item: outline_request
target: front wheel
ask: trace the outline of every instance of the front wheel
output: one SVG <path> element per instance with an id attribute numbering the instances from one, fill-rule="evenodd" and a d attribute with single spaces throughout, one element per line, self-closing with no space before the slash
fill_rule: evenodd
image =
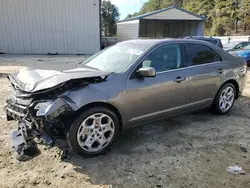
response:
<path id="1" fill-rule="evenodd" d="M 234 102 L 235 102 L 236 94 L 236 90 L 234 85 L 230 83 L 225 83 L 227 84 L 223 85 L 217 94 L 212 107 L 215 112 L 221 114 L 225 114 L 229 112 L 233 106 Z"/>
<path id="2" fill-rule="evenodd" d="M 119 122 L 117 117 L 115 113 L 110 110 L 106 108 L 100 107 L 94 107 L 84 112 L 78 117 L 72 125 L 67 135 L 67 140 L 72 149 L 79 154 L 83 156 L 95 156 L 106 153 L 110 148 L 119 132 Z"/>

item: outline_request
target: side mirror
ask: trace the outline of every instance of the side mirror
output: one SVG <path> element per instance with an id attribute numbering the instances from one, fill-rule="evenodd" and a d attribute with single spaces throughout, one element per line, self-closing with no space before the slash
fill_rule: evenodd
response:
<path id="1" fill-rule="evenodd" d="M 155 77 L 156 75 L 156 73 L 155 68 L 149 67 L 144 67 L 140 68 L 137 72 L 137 74 L 141 77 Z"/>

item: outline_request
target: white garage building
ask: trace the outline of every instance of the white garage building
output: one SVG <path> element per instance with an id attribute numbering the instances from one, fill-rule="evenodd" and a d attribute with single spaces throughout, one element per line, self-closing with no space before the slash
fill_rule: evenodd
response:
<path id="1" fill-rule="evenodd" d="M 100 14 L 101 0 L 0 0 L 0 53 L 28 54 L 92 54 L 100 50 L 101 37 L 100 18 Z"/>
<path id="2" fill-rule="evenodd" d="M 141 38 L 165 38 L 169 37 L 174 38 L 188 36 L 204 36 L 204 27 L 205 17 L 198 15 L 178 7 L 172 6 L 164 9 L 159 10 L 146 14 L 131 18 L 118 22 L 117 27 L 117 33 L 118 41 L 122 41 Z"/>

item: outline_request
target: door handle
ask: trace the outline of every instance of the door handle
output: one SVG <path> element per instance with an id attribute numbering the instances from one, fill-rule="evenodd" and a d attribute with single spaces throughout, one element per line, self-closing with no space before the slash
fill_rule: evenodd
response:
<path id="1" fill-rule="evenodd" d="M 223 72 L 222 68 L 221 70 L 220 68 L 217 72 L 220 74 L 224 73 Z"/>
<path id="2" fill-rule="evenodd" d="M 175 80 L 174 78 L 174 82 L 180 83 L 185 80 L 187 79 L 184 77 L 182 77 L 178 76 L 178 78 L 177 76 Z"/>

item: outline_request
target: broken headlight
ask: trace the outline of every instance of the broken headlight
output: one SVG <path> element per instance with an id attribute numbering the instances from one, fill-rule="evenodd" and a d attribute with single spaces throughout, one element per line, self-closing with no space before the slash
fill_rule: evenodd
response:
<path id="1" fill-rule="evenodd" d="M 72 110 L 72 109 L 68 103 L 63 99 L 61 98 L 59 98 L 53 101 L 48 101 L 42 102 L 37 104 L 34 109 L 37 110 L 36 115 L 36 116 L 40 117 L 41 116 L 45 116 L 45 118 L 49 121 L 54 121 L 58 119 L 58 117 L 68 112 L 71 112 Z"/>
<path id="2" fill-rule="evenodd" d="M 41 102 L 35 105 L 34 109 L 37 110 L 36 115 L 36 116 L 41 117 L 39 116 L 44 116 L 46 112 L 46 110 L 52 102 L 53 101 L 43 101 L 45 102 Z"/>

